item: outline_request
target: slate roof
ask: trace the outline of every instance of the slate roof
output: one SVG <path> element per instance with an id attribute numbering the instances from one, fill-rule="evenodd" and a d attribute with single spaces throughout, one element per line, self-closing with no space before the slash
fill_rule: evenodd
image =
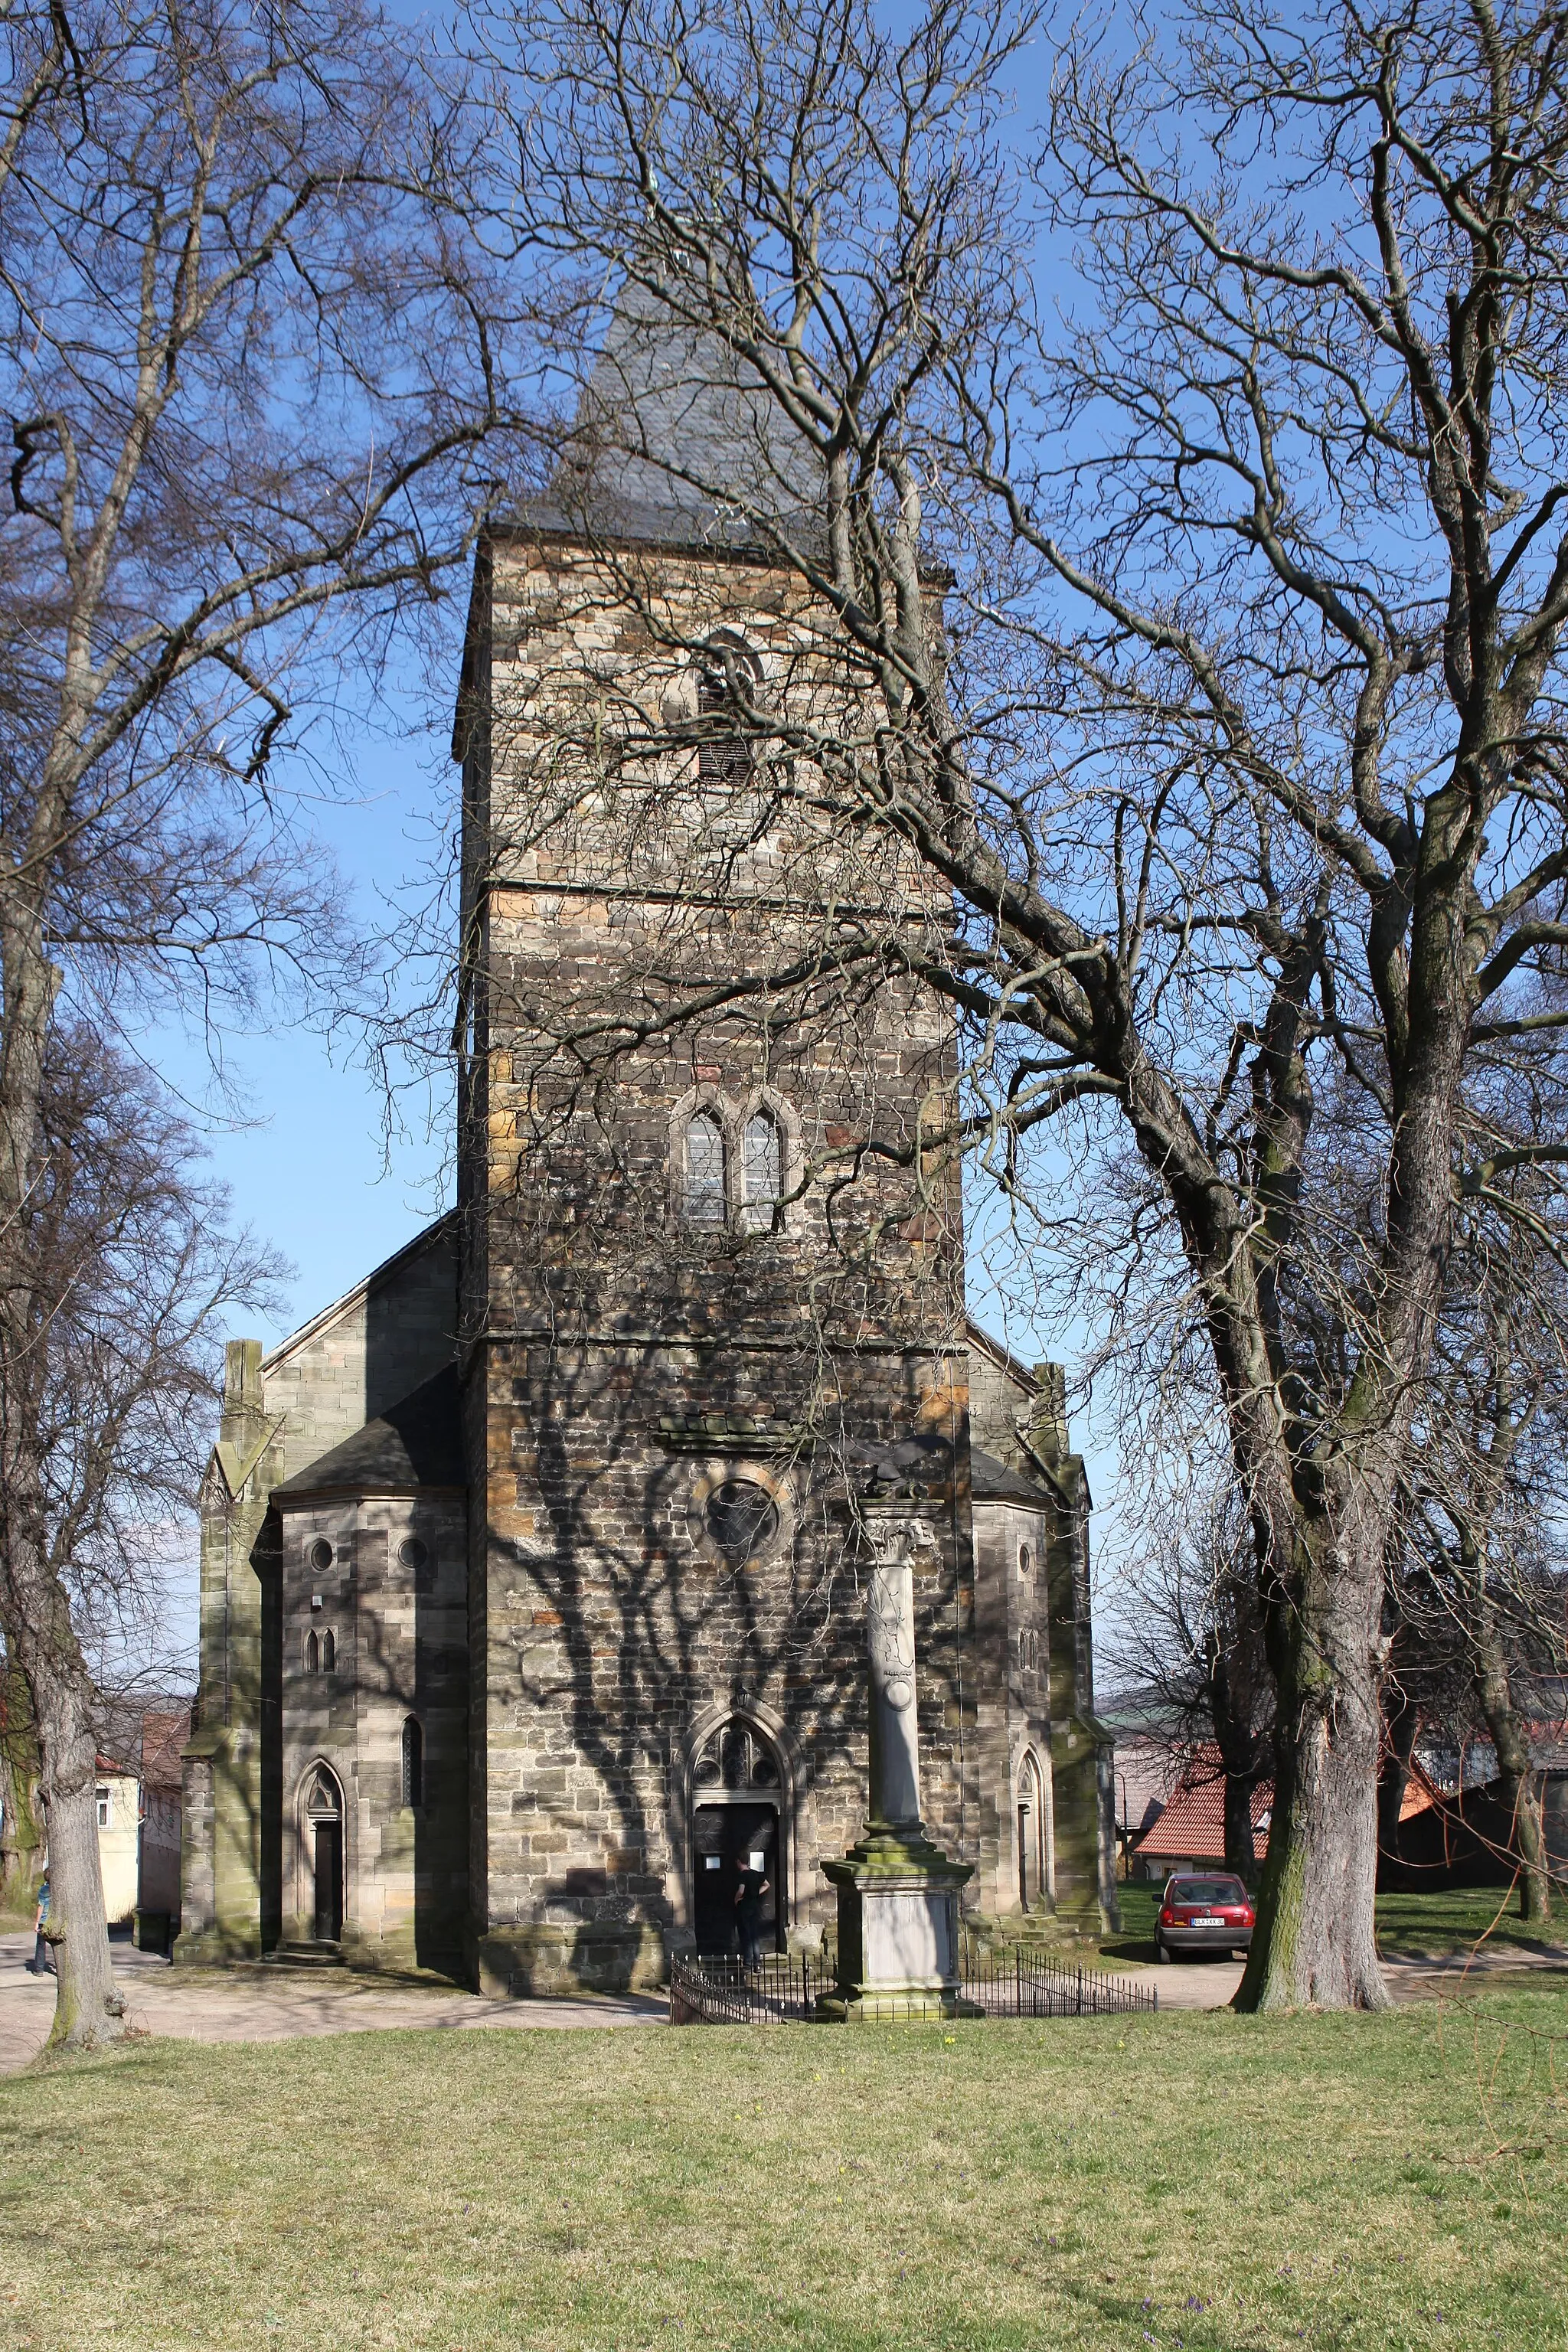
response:
<path id="1" fill-rule="evenodd" d="M 971 1446 L 971 1490 L 975 1500 L 1012 1502 L 1037 1509 L 1050 1508 L 1059 1501 L 1040 1481 L 1009 1466 L 983 1448 Z"/>
<path id="2" fill-rule="evenodd" d="M 467 1481 L 462 1450 L 458 1374 L 455 1365 L 447 1367 L 396 1404 L 273 1490 L 274 1499 L 289 1500 L 325 1491 L 364 1493 L 398 1491 L 423 1486 L 465 1487 Z"/>
<path id="3" fill-rule="evenodd" d="M 742 509 L 801 520 L 820 509 L 811 454 L 790 428 L 761 382 L 717 336 L 689 326 L 646 287 L 623 287 L 582 397 L 570 446 L 547 494 L 519 508 L 518 520 L 546 529 L 739 551 L 758 539 Z"/>

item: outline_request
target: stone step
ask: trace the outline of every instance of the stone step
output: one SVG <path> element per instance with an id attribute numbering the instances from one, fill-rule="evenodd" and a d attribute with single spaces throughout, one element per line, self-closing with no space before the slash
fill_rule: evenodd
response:
<path id="1" fill-rule="evenodd" d="M 285 1941 L 268 1956 L 268 1965 L 295 1969 L 316 1969 L 346 1967 L 347 1963 L 341 1947 L 332 1941 Z"/>

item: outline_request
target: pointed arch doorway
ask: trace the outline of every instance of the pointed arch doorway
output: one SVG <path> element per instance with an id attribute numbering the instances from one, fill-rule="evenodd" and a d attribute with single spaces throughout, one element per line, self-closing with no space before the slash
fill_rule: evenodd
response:
<path id="1" fill-rule="evenodd" d="M 692 1868 L 692 1925 L 699 1951 L 713 1958 L 738 1954 L 743 1947 L 746 1880 L 765 1882 L 751 1922 L 762 1955 L 784 1949 L 788 1916 L 787 1840 L 784 1833 L 785 1785 L 781 1756 L 756 1723 L 732 1716 L 711 1731 L 697 1751 L 691 1765 L 690 1851 Z"/>
<path id="2" fill-rule="evenodd" d="M 305 1801 L 306 1855 L 312 1874 L 311 1932 L 316 1942 L 341 1942 L 343 1916 L 343 1805 L 341 1787 L 335 1776 L 326 1765 L 318 1765 L 311 1775 Z"/>

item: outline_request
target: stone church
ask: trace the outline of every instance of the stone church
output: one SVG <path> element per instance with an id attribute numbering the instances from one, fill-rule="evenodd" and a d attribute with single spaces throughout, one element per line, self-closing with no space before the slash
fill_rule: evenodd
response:
<path id="1" fill-rule="evenodd" d="M 779 793 L 732 713 L 771 698 L 845 730 L 844 680 L 793 576 L 685 483 L 729 443 L 746 462 L 750 394 L 722 388 L 679 338 L 621 313 L 595 368 L 597 449 L 479 548 L 454 737 L 463 807 L 457 1207 L 272 1351 L 230 1343 L 219 1439 L 203 1486 L 200 1700 L 185 1765 L 181 1962 L 286 1953 L 432 1969 L 515 1994 L 658 1983 L 670 1953 L 732 1948 L 739 1866 L 762 1870 L 766 1945 L 815 1947 L 834 1910 L 823 1867 L 859 1836 L 867 1808 L 864 1569 L 868 1501 L 905 1511 L 916 1542 L 917 1698 L 925 1828 L 970 1874 L 963 1903 L 978 1923 L 1028 1916 L 1092 1935 L 1114 1910 L 1110 1745 L 1093 1713 L 1085 1473 L 1069 1443 L 1059 1369 L 1021 1364 L 967 1317 L 957 1168 L 921 1143 L 957 1072 L 952 1014 L 884 962 L 868 974 L 816 949 L 852 889 L 894 925 L 940 919 L 910 874 L 855 865 L 831 821 Z"/>

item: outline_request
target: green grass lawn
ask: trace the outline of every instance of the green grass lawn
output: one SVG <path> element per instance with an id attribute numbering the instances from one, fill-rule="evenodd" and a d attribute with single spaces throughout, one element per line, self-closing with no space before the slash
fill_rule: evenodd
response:
<path id="1" fill-rule="evenodd" d="M 534 2352 L 654 2347 L 690 2352 L 1174 2352 L 1562 2349 L 1568 2329 L 1568 2170 L 1553 2072 L 1568 2055 L 1568 1997 L 1559 1989 L 1515 1989 L 1385 2016 L 1247 2020 L 1207 2014 L 940 2028 L 379 2033 L 265 2046 L 148 2045 L 0 2083 L 0 2344 L 58 2352 L 91 2346 Z"/>
<path id="2" fill-rule="evenodd" d="M 1420 1953 L 1467 1953 L 1477 1948 L 1540 1949 L 1543 1941 L 1568 1943 L 1568 1906 L 1563 1906 L 1547 1932 L 1520 1918 L 1518 1893 L 1500 1886 L 1415 1894 L 1384 1894 L 1376 1898 L 1379 1948 L 1387 1958 Z"/>

